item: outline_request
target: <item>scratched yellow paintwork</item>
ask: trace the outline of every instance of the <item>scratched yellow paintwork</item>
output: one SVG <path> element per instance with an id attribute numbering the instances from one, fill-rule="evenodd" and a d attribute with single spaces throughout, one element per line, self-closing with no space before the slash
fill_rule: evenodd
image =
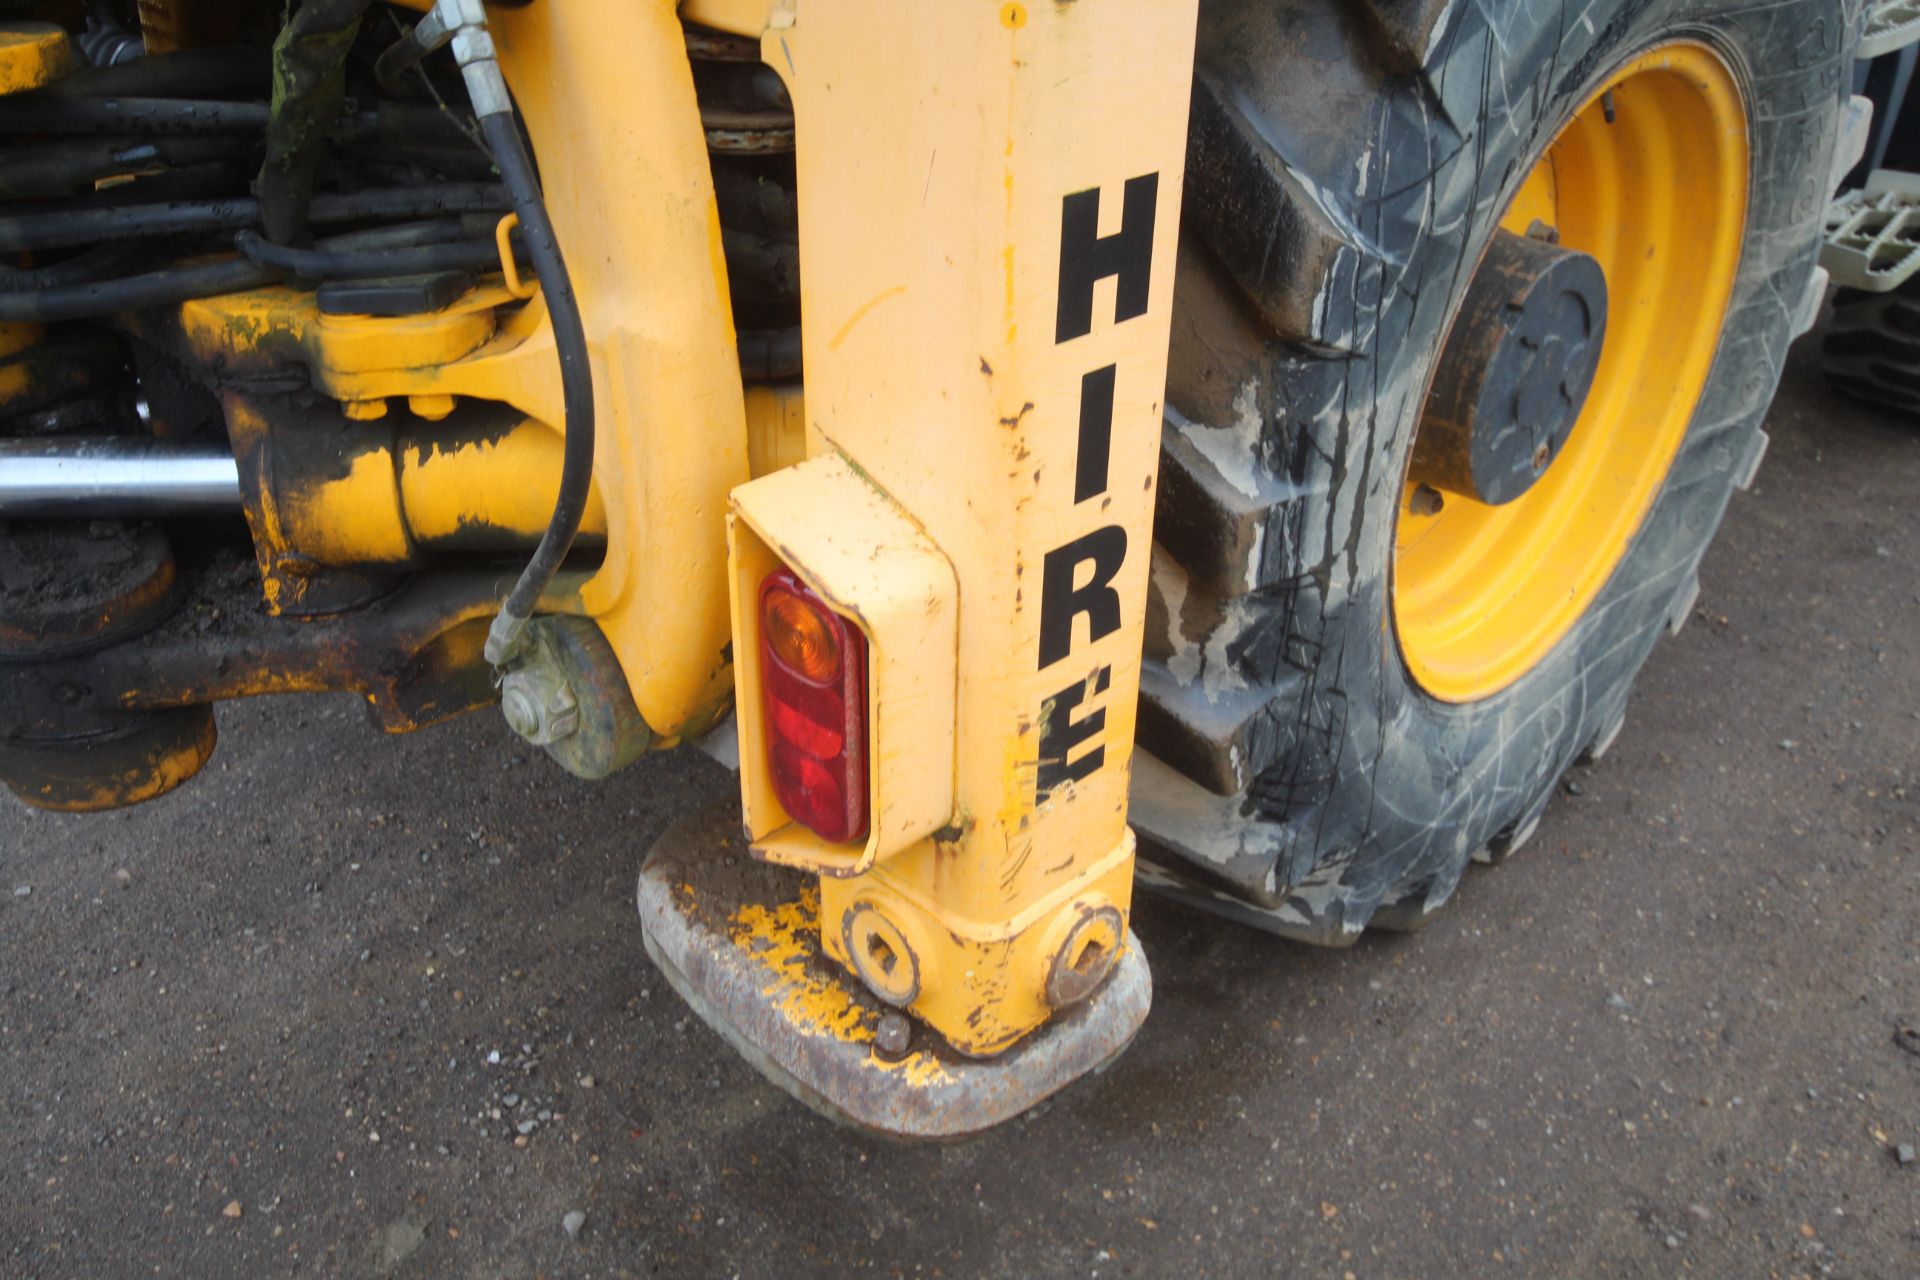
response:
<path id="1" fill-rule="evenodd" d="M 279 561 L 291 552 L 291 543 L 281 517 L 280 505 L 273 485 L 262 485 L 246 501 L 246 515 L 261 568 L 263 593 L 269 612 L 277 614 L 292 605 L 291 588 L 284 575 L 275 571 Z M 222 396 L 223 409 L 229 435 L 237 455 L 243 458 L 253 452 L 270 447 L 271 425 L 254 407 L 251 401 L 240 395 L 227 394 Z"/>
<path id="2" fill-rule="evenodd" d="M 428 544 L 454 537 L 469 522 L 522 534 L 530 544 L 544 531 L 558 487 L 564 452 L 563 438 L 530 419 L 496 440 L 483 440 L 453 448 L 430 448 L 403 440 L 397 470 L 400 501 L 409 531 L 417 542 Z M 606 514 L 597 483 L 591 490 L 580 531 L 598 538 L 606 533 Z"/>
<path id="3" fill-rule="evenodd" d="M 1104 0 L 1074 4 L 906 3 L 892 0 L 687 0 L 688 18 L 760 39 L 763 60 L 784 79 L 795 102 L 807 446 L 813 460 L 837 455 L 900 507 L 953 564 L 959 586 L 952 818 L 942 827 L 847 877 L 849 851 L 819 853 L 823 947 L 845 964 L 841 922 L 857 906 L 878 906 L 914 947 L 922 979 L 911 1009 L 961 1051 L 985 1056 L 1008 1049 L 1053 1013 L 1044 995 L 1048 967 L 1075 914 L 1095 906 L 1130 907 L 1134 847 L 1126 816 L 1196 11 L 1192 0 Z M 1160 175 L 1147 315 L 1117 325 L 1111 280 L 1094 290 L 1108 320 L 1076 342 L 1054 341 L 1064 196 L 1098 187 L 1102 236 L 1115 233 L 1123 183 L 1148 172 Z M 1046 669 L 1036 663 L 1043 560 L 1047 551 L 1103 525 L 1124 527 L 1131 548 L 1113 584 L 1125 624 Z M 1038 800 L 1035 787 L 1045 700 L 1102 665 L 1111 669 L 1107 690 L 1083 705 L 1105 713 L 1105 767 Z M 1073 501 L 1080 379 L 1107 363 L 1118 367 L 1107 491 L 1081 506 Z M 743 794 L 765 792 L 748 722 L 758 690 L 741 683 Z M 900 745 L 883 736 L 872 743 L 877 778 Z M 839 602 L 851 617 L 894 602 L 849 596 Z M 792 862 L 791 850 L 765 842 L 765 855 Z M 838 511 L 823 484 L 814 510 Z M 768 536 L 790 553 L 801 540 Z"/>
<path id="4" fill-rule="evenodd" d="M 54 811 L 79 813 L 102 812 L 128 807 L 170 792 L 199 772 L 215 749 L 217 735 L 214 721 L 209 717 L 195 726 L 192 737 L 163 748 L 155 748 L 152 754 L 119 775 L 100 781 L 86 790 L 68 789 L 56 800 L 49 789 L 21 789 L 13 793 L 31 806 Z"/>
<path id="5" fill-rule="evenodd" d="M 797 900 L 770 907 L 754 903 L 739 908 L 730 919 L 728 933 L 732 944 L 748 953 L 771 974 L 763 995 L 780 1009 L 790 1025 L 801 1034 L 829 1036 L 854 1045 L 871 1046 L 875 1041 L 877 1014 L 854 999 L 844 979 L 827 980 L 809 967 L 809 958 L 817 952 L 821 896 L 815 887 L 804 888 Z M 922 1088 L 949 1082 L 953 1077 L 934 1054 L 919 1049 L 891 1063 L 870 1050 L 866 1066 L 900 1076 L 911 1087 Z"/>
<path id="6" fill-rule="evenodd" d="M 270 461 L 249 505 L 257 546 L 267 564 L 285 555 L 338 567 L 405 563 L 418 552 L 456 538 L 473 523 L 523 536 L 530 547 L 545 527 L 562 464 L 563 442 L 543 425 L 526 420 L 497 438 L 429 448 L 410 438 L 370 432 L 341 475 L 317 480 L 275 472 Z M 229 429 L 239 441 L 244 435 L 271 452 L 272 433 L 250 407 L 236 404 L 229 408 Z M 596 487 L 591 492 L 581 531 L 590 536 L 604 536 L 607 518 Z M 268 581 L 270 605 L 278 607 L 277 583 Z"/>
<path id="7" fill-rule="evenodd" d="M 803 414 L 807 455 L 836 455 L 899 507 L 952 564 L 959 583 L 949 822 L 855 876 L 825 880 L 810 917 L 741 921 L 744 930 L 809 927 L 838 958 L 841 919 L 857 904 L 881 902 L 922 959 L 923 985 L 912 1009 L 957 1047 L 986 1055 L 1008 1048 L 1050 1016 L 1042 989 L 1055 946 L 1078 909 L 1131 905 L 1133 842 L 1125 821 L 1191 61 L 1195 0 L 1105 0 L 1072 4 L 901 3 L 897 0 L 686 0 L 688 18 L 755 37 L 797 104 L 805 396 L 747 406 L 740 384 L 709 163 L 674 3 L 634 0 L 620 5 L 540 4 L 489 11 L 502 61 L 535 144 L 560 240 L 574 266 L 592 351 L 601 428 L 595 470 L 608 543 L 604 566 L 580 595 L 619 655 L 641 714 L 665 743 L 715 713 L 731 690 L 723 512 L 731 489 L 795 461 L 793 421 Z M 270 355 L 292 330 L 322 389 L 349 402 L 447 395 L 500 400 L 545 425 L 562 420 L 552 333 L 542 303 L 501 300 L 393 344 L 382 321 L 324 323 L 281 298 L 226 312 L 210 333 L 217 351 Z M 1127 528 L 1133 549 L 1115 582 L 1127 624 L 1074 657 L 1112 667 L 1104 699 L 1106 768 L 1037 802 L 1041 703 L 1077 672 L 1035 670 L 1041 557 L 1087 522 L 1058 496 L 1073 467 L 1073 405 L 1091 348 L 1119 367 L 1108 496 L 1097 519 Z M 1148 316 L 1065 352 L 1051 338 L 1063 195 L 1098 186 L 1117 209 L 1119 182 L 1151 170 L 1162 175 Z M 834 1014 L 790 992 L 797 1017 Z M 851 615 L 888 601 L 846 600 Z"/>
<path id="8" fill-rule="evenodd" d="M 818 929 L 819 897 L 817 889 L 807 889 L 799 900 L 772 906 L 750 904 L 739 909 L 731 919 L 730 936 L 735 946 L 747 949 L 773 978 L 762 993 L 781 1007 L 792 1026 L 811 1034 L 822 1034 L 857 1042 L 870 1042 L 874 1036 L 875 1015 L 855 1001 L 843 984 L 825 982 L 807 972 L 807 958 L 817 949 L 812 934 Z"/>
<path id="9" fill-rule="evenodd" d="M 309 555 L 321 563 L 343 565 L 405 562 L 411 550 L 405 518 L 396 499 L 392 456 L 382 451 L 365 453 L 353 458 L 346 476 L 323 482 L 310 489 L 281 493 L 280 513 L 289 548 Z"/>
<path id="10" fill-rule="evenodd" d="M 418 371 L 438 369 L 477 352 L 496 335 L 496 308 L 511 300 L 503 285 L 475 289 L 448 310 L 415 317 L 367 317 L 322 315 L 312 292 L 285 287 L 266 288 L 186 302 L 180 312 L 182 331 L 191 351 L 201 359 L 237 373 L 297 358 L 309 366 L 316 388 L 342 401 L 364 401 L 412 391 Z"/>

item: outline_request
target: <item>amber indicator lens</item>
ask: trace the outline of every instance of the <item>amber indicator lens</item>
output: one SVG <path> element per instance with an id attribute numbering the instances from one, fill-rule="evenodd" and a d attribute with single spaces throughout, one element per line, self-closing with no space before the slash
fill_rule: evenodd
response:
<path id="1" fill-rule="evenodd" d="M 826 683 L 834 677 L 840 665 L 840 647 L 835 637 L 835 628 L 821 608 L 797 595 L 782 591 L 769 593 L 766 600 L 765 624 L 768 642 L 775 656 L 796 673 L 815 682 Z"/>

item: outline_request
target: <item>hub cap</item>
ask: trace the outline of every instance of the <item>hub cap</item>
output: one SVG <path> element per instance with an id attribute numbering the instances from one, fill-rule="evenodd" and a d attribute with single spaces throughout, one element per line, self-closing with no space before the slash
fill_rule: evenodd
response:
<path id="1" fill-rule="evenodd" d="M 1434 378 L 1408 471 L 1411 481 L 1493 506 L 1513 501 L 1529 490 L 1559 454 L 1584 403 L 1602 352 L 1606 310 L 1606 282 L 1599 264 L 1589 255 L 1500 229 L 1471 282 Z"/>

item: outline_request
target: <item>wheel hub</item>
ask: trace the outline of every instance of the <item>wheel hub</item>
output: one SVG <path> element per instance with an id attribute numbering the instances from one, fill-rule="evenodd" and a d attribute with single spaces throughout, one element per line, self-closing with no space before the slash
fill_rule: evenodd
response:
<path id="1" fill-rule="evenodd" d="M 1515 684 L 1570 633 L 1624 561 L 1686 438 L 1720 345 L 1747 229 L 1746 197 L 1753 171 L 1746 108 L 1735 75 L 1718 53 L 1697 41 L 1677 40 L 1652 47 L 1591 84 L 1588 97 L 1530 161 L 1501 214 L 1485 263 L 1466 284 L 1425 395 L 1394 533 L 1391 593 L 1394 635 L 1411 678 L 1431 697 L 1453 703 L 1477 702 Z M 1509 358 L 1528 365 L 1542 348 L 1522 344 L 1534 310 L 1552 300 L 1575 320 L 1544 325 L 1561 350 L 1547 354 L 1538 372 L 1501 372 Z M 1518 255 L 1540 264 L 1511 281 L 1501 265 Z M 1566 288 L 1588 307 L 1583 327 Z M 1516 438 L 1500 442 L 1500 422 L 1513 424 Z M 1558 239 L 1541 245 L 1541 229 L 1552 228 Z M 1564 273 L 1586 271 L 1590 287 Z"/>
<path id="2" fill-rule="evenodd" d="M 1593 257 L 1531 234 L 1524 236 L 1498 230 L 1467 290 L 1439 364 L 1416 439 L 1409 474 L 1412 481 L 1497 506 L 1526 494 L 1560 453 L 1578 419 L 1599 364 L 1607 319 L 1607 285 L 1601 266 Z"/>

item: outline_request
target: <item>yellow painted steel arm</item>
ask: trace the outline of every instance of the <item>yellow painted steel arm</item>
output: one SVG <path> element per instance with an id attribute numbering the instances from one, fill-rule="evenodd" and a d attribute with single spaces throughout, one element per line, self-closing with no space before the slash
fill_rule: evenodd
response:
<path id="1" fill-rule="evenodd" d="M 730 692 L 725 524 L 726 494 L 749 476 L 746 414 L 709 160 L 679 15 L 670 0 L 636 0 L 620 4 L 544 3 L 488 10 L 500 60 L 540 162 L 546 202 L 569 265 L 590 345 L 598 422 L 594 476 L 606 533 L 604 562 L 581 598 L 617 653 L 638 710 L 663 746 L 707 727 L 726 710 Z M 182 322 L 195 351 L 233 368 L 248 359 L 305 359 L 319 388 L 347 402 L 350 416 L 377 421 L 391 397 L 473 398 L 503 402 L 557 431 L 564 420 L 552 332 L 539 299 L 495 322 L 512 297 L 489 286 L 449 313 L 395 320 L 318 316 L 310 294 L 273 289 L 188 304 Z M 265 520 L 255 534 L 273 547 L 288 548 L 285 524 Z M 469 505 L 514 506 L 503 498 L 476 498 Z M 520 483 L 533 492 L 545 476 L 528 474 Z"/>
<path id="2" fill-rule="evenodd" d="M 546 200 L 574 278 L 592 351 L 601 430 L 594 471 L 609 522 L 606 560 L 583 597 L 622 661 L 637 708 L 654 731 L 667 740 L 707 724 L 724 709 L 729 690 L 725 508 L 726 491 L 748 477 L 745 414 L 709 161 L 678 14 L 668 0 L 614 4 L 545 3 L 490 10 L 504 68 L 542 164 Z"/>
<path id="3" fill-rule="evenodd" d="M 966 1054 L 1003 1052 L 1097 982 L 1125 942 L 1134 853 L 1126 818 L 1196 12 L 1190 0 L 905 4 L 892 0 L 793 0 L 772 9 L 761 55 L 785 79 L 795 103 L 809 452 L 839 455 L 918 523 L 958 576 L 958 665 L 952 822 L 849 876 L 847 850 L 818 854 L 823 944 L 885 998 L 905 1003 Z M 815 503 L 796 488 L 778 505 L 737 497 L 762 540 L 805 562 L 804 512 L 828 520 L 832 488 L 823 472 Z M 919 975 L 908 994 L 875 968 L 905 946 Z M 871 745 L 876 790 L 905 753 L 882 737 Z M 766 797 L 751 750 L 742 755 L 743 788 L 759 815 Z M 761 856 L 805 862 L 795 842 L 768 835 Z M 687 13 L 718 22 L 748 7 L 694 4 Z M 753 716 L 756 690 L 742 685 L 739 714 Z M 866 617 L 870 601 L 835 601 Z"/>

